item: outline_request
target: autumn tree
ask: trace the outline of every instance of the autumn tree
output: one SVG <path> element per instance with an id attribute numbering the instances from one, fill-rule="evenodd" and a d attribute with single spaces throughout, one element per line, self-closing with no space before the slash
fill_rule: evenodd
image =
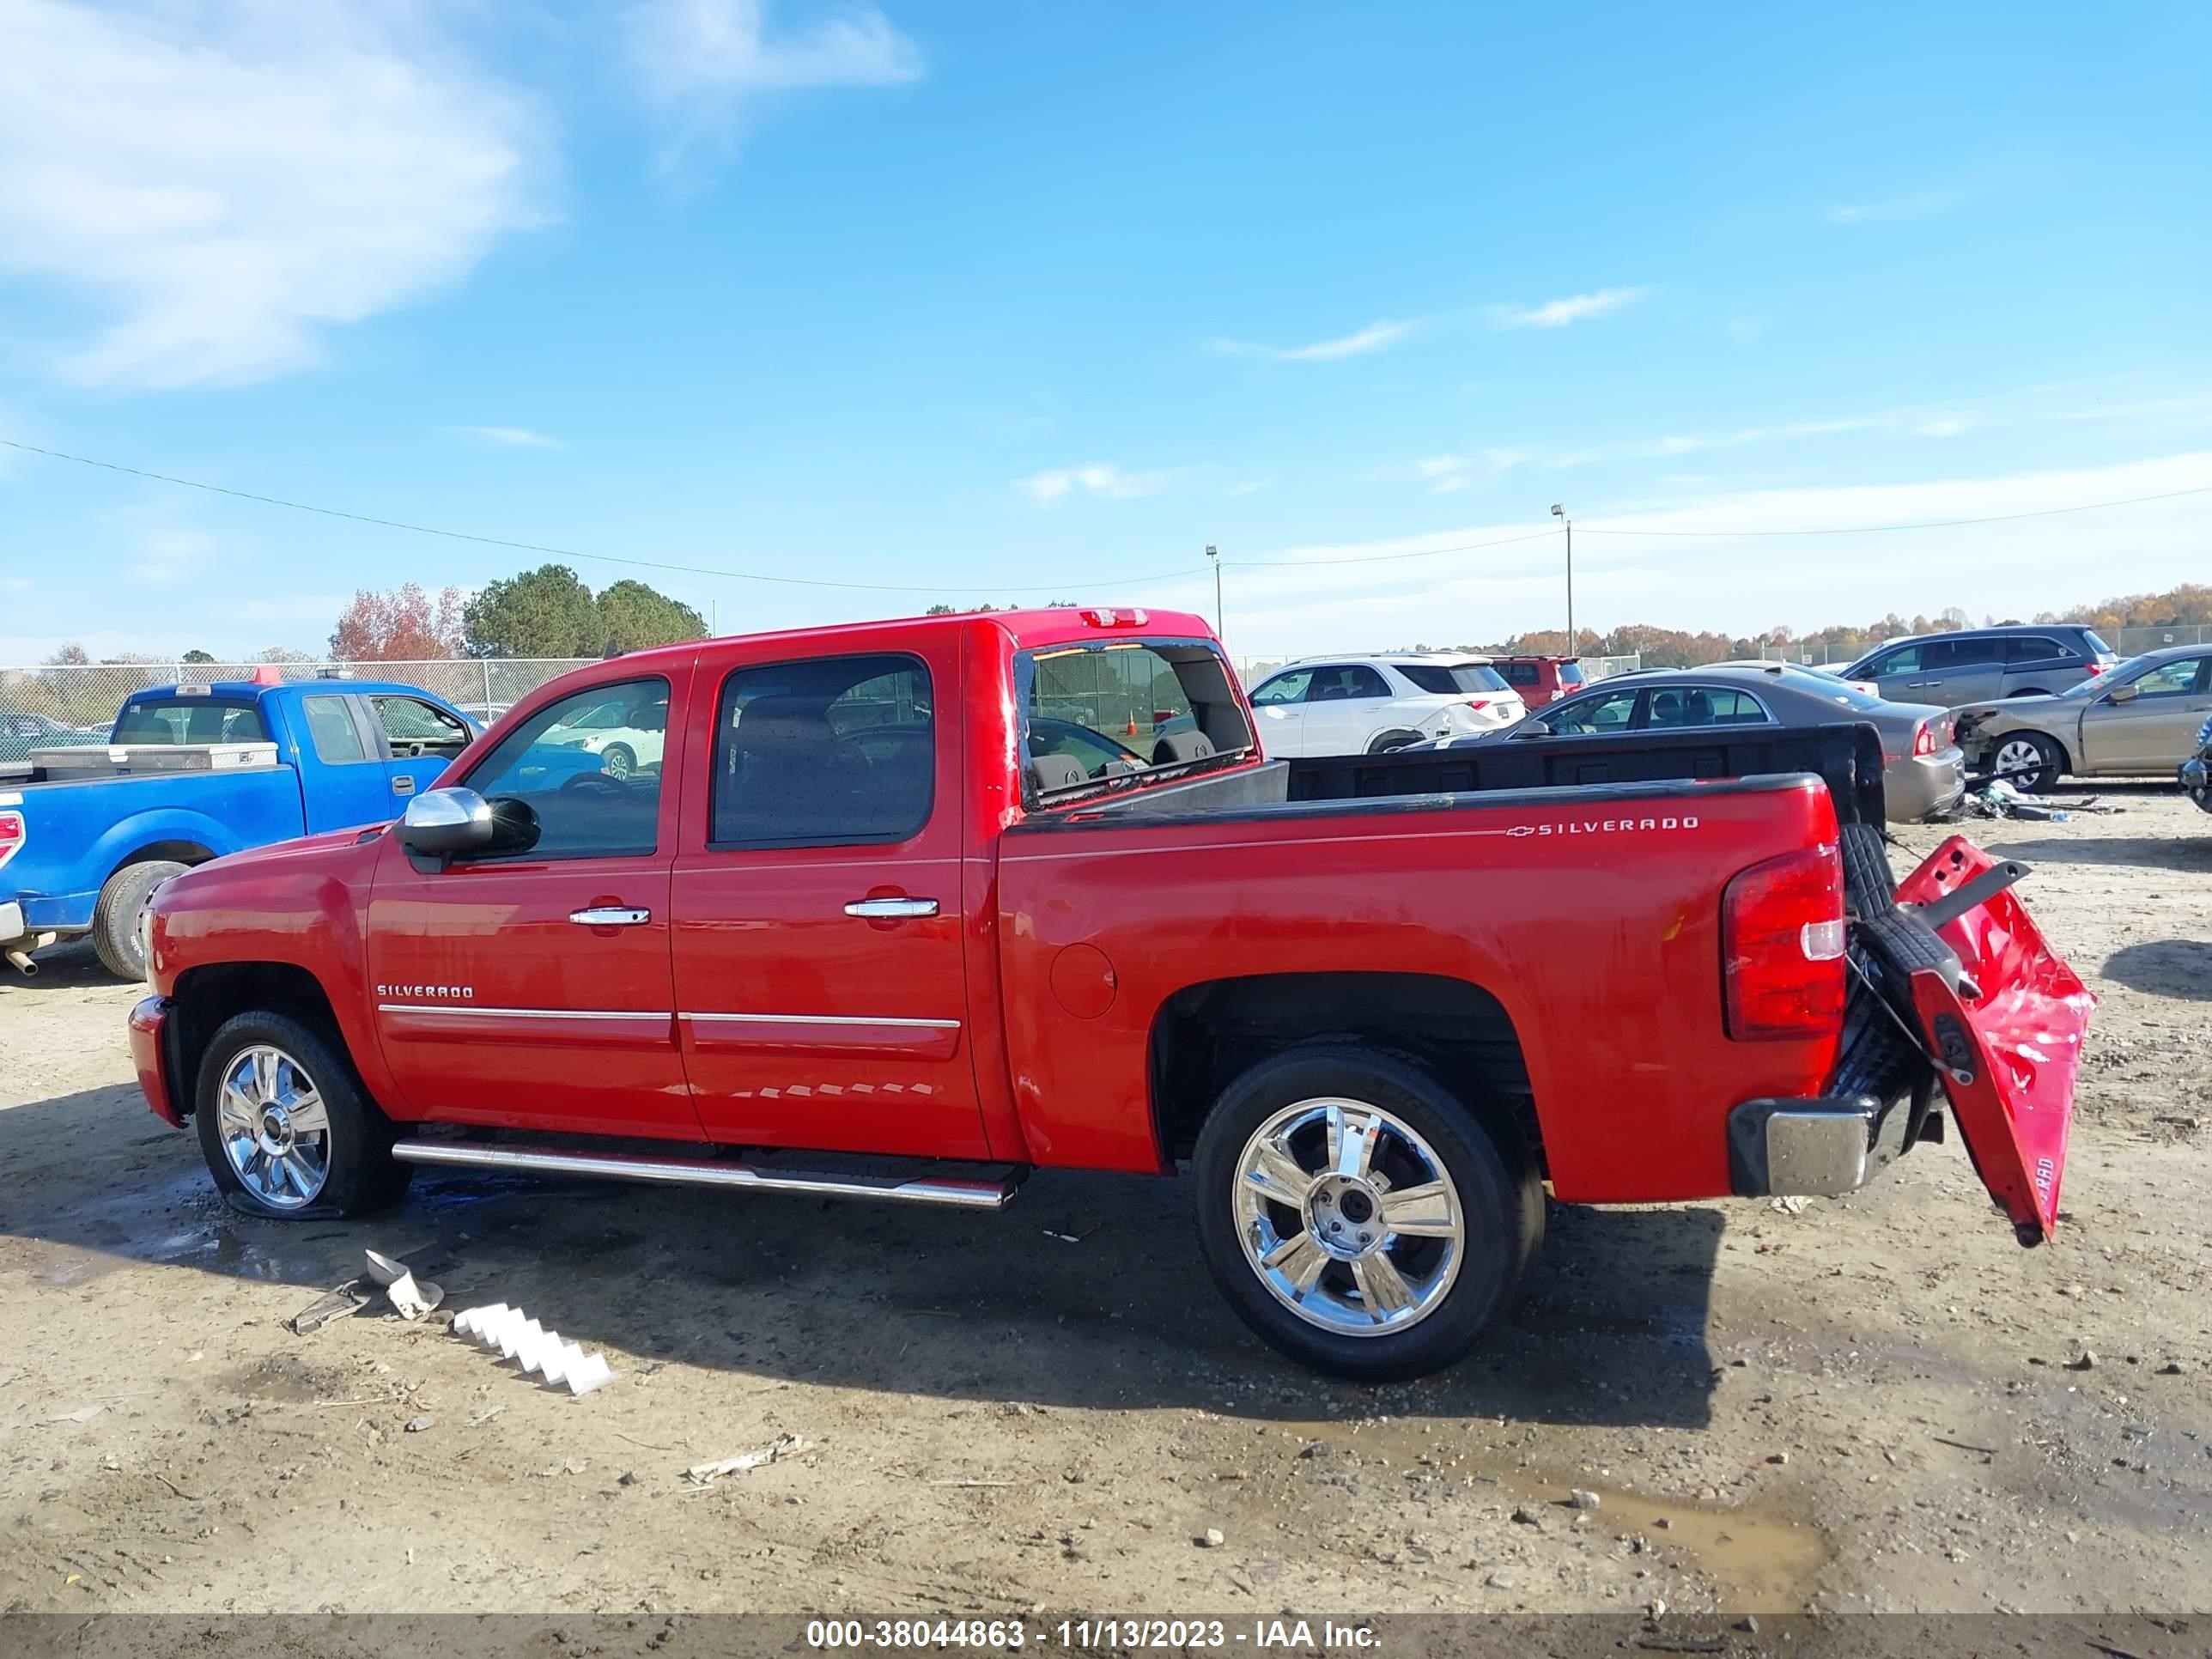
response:
<path id="1" fill-rule="evenodd" d="M 411 661 L 449 659 L 461 654 L 464 647 L 463 597 L 459 588 L 448 586 L 434 599 L 418 585 L 410 582 L 388 593 L 360 589 L 340 617 L 330 639 L 331 656 L 339 661 Z"/>

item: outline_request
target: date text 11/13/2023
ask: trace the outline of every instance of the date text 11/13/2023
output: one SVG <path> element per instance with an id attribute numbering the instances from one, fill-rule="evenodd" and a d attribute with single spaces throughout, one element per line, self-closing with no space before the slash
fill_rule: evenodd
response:
<path id="1" fill-rule="evenodd" d="M 1287 1618 L 1254 1620 L 1243 1624 L 1218 1619 L 1103 1618 L 1063 1619 L 1031 1626 L 1020 1620 L 857 1619 L 809 1620 L 805 1631 L 808 1647 L 824 1651 L 963 1648 L 1014 1652 L 1031 1646 L 1085 1650 L 1154 1648 L 1173 1650 L 1247 1647 L 1262 1650 L 1373 1652 L 1379 1633 L 1369 1624 Z"/>

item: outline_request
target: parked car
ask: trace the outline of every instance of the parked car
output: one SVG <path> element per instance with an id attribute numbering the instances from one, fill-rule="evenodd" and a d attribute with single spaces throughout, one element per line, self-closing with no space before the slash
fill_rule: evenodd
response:
<path id="1" fill-rule="evenodd" d="M 1896 702 L 1934 703 L 1949 707 L 2008 697 L 2055 694 L 2110 669 L 2119 659 L 2093 629 L 2076 624 L 2036 624 L 1954 631 L 1885 641 L 1843 670 L 1843 678 L 1873 683 L 1882 697 Z"/>
<path id="2" fill-rule="evenodd" d="M 88 728 L 68 726 L 38 713 L 17 710 L 0 713 L 0 769 L 26 769 L 29 750 L 34 748 L 94 746 L 108 742 L 108 727 Z"/>
<path id="3" fill-rule="evenodd" d="M 1506 683 L 1522 698 L 1526 708 L 1532 711 L 1583 688 L 1586 679 L 1578 658 L 1568 656 L 1523 655 L 1492 658 L 1491 662 Z"/>
<path id="4" fill-rule="evenodd" d="M 1881 697 L 1879 685 L 1871 681 L 1849 679 L 1841 666 L 1806 663 L 1779 663 L 1764 659 L 1738 659 L 1710 665 L 1713 666 L 1752 668 L 1764 670 L 1779 665 L 1794 669 L 1828 680 L 1838 681 L 1870 697 Z"/>
<path id="5" fill-rule="evenodd" d="M 2212 718 L 2209 718 L 2195 736 L 2193 752 L 2179 769 L 2179 780 L 2185 793 L 2204 811 L 2212 813 Z"/>
<path id="6" fill-rule="evenodd" d="M 461 702 L 453 706 L 481 729 L 488 728 L 513 707 L 511 702 Z"/>
<path id="7" fill-rule="evenodd" d="M 640 771 L 657 771 L 661 765 L 667 714 L 666 698 L 635 698 L 617 696 L 576 712 L 574 716 L 544 732 L 539 740 L 547 745 L 580 750 L 597 757 L 599 769 L 611 778 L 625 779 Z"/>
<path id="8" fill-rule="evenodd" d="M 403 684 L 349 679 L 281 684 L 234 683 L 159 687 L 134 693 L 123 703 L 106 754 L 63 771 L 42 768 L 0 785 L 0 948 L 20 969 L 40 945 L 89 933 L 102 963 L 121 977 L 143 978 L 145 962 L 137 922 L 146 899 L 164 881 L 196 864 L 249 847 L 393 818 L 416 790 L 428 788 L 476 733 L 459 713 L 428 692 Z"/>
<path id="9" fill-rule="evenodd" d="M 1874 725 L 1883 743 L 1887 817 L 1894 823 L 1918 822 L 1951 809 L 1965 794 L 1965 757 L 1953 738 L 1949 712 L 1930 705 L 1892 703 L 1869 695 L 1838 679 L 1778 662 L 1677 670 L 1643 670 L 1609 678 L 1574 698 L 1561 701 L 1501 738 L 1457 740 L 1513 742 L 1539 738 L 1619 737 L 1627 733 L 1705 728 L 1720 739 L 1739 728 L 1810 727 L 1847 719 Z"/>
<path id="10" fill-rule="evenodd" d="M 2191 756 L 2193 737 L 2212 707 L 2212 644 L 2170 647 L 2136 656 L 2093 681 L 2080 683 L 2057 696 L 2012 699 L 1958 709 L 1959 736 L 1976 770 L 1989 770 L 2024 792 L 2033 793 L 2066 776 L 2168 775 Z"/>
<path id="11" fill-rule="evenodd" d="M 276 1218 L 352 1215 L 393 1200 L 417 1165 L 530 1170 L 997 1208 L 1037 1166 L 1164 1174 L 1191 1160 L 1200 1251 L 1234 1310 L 1268 1341 L 1307 1364 L 1369 1380 L 1420 1375 L 1458 1358 L 1505 1307 L 1540 1237 L 1547 1201 L 1607 1202 L 1850 1190 L 1932 1128 L 1938 1089 L 2024 1242 L 2055 1224 L 2075 1066 L 2089 1000 L 1984 855 L 1955 837 L 1901 890 L 1926 910 L 1897 907 L 1862 772 L 1486 791 L 1475 774 L 1573 766 L 1571 747 L 1267 762 L 1228 660 L 1197 615 L 1062 609 L 934 617 L 685 643 L 582 667 L 534 692 L 390 830 L 326 836 L 222 860 L 162 886 L 149 912 L 154 990 L 128 1017 L 134 1060 L 152 1109 L 196 1133 L 216 1186 L 239 1208 Z M 1106 773 L 1036 740 L 1045 663 L 1058 680 L 1173 685 L 1213 753 Z M 668 707 L 663 769 L 535 787 L 520 775 L 547 733 L 610 702 Z M 1442 763 L 1470 780 L 1451 793 L 1390 779 Z M 795 1206 L 775 1226 L 825 1225 Z M 2033 1031 L 2039 1064 L 2011 1063 Z"/>
<path id="12" fill-rule="evenodd" d="M 1255 687 L 1250 699 L 1267 752 L 1283 757 L 1381 753 L 1442 738 L 1500 730 L 1524 718 L 1527 706 L 1486 657 L 1456 654 L 1316 658 L 1286 665 Z"/>

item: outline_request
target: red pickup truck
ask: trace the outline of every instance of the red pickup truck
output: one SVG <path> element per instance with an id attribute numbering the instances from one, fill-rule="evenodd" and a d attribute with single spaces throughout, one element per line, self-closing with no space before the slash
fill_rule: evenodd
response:
<path id="1" fill-rule="evenodd" d="M 234 1204 L 263 1216 L 349 1215 L 393 1200 L 419 1164 L 532 1170 L 998 1207 L 1034 1167 L 1193 1173 L 1199 1248 L 1233 1308 L 1267 1341 L 1308 1364 L 1371 1380 L 1426 1373 L 1462 1356 L 1508 1299 L 1540 1239 L 1547 1200 L 1601 1202 L 1846 1192 L 1951 1117 L 2025 1243 L 2052 1227 L 2087 996 L 2008 889 L 2014 871 L 1955 841 L 1895 892 L 1878 830 L 1880 755 L 1844 726 L 1807 767 L 1752 777 L 1654 775 L 1650 745 L 1614 758 L 1571 744 L 1288 763 L 1264 759 L 1234 672 L 1200 617 L 1139 610 L 1058 610 L 902 621 L 686 643 L 575 671 L 518 705 L 392 825 L 320 836 L 217 860 L 164 885 L 145 921 L 155 992 L 130 1017 L 136 1064 L 154 1111 L 197 1132 L 215 1181 Z M 575 723 L 586 714 L 656 733 L 658 757 L 608 773 Z"/>

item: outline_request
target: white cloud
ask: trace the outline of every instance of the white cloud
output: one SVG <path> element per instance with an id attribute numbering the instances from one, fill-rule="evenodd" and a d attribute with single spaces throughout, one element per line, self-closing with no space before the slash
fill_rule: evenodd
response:
<path id="1" fill-rule="evenodd" d="M 0 590 L 13 592 L 22 592 L 30 591 L 35 584 L 31 578 L 10 575 L 0 578 Z"/>
<path id="2" fill-rule="evenodd" d="M 417 0 L 367 6 L 331 0 L 177 0 L 99 9 L 60 0 L 3 0 L 0 27 L 0 270 L 44 282 L 112 321 L 61 357 L 60 370 L 82 383 L 162 386 L 259 380 L 316 362 L 325 332 L 405 303 L 465 276 L 502 233 L 540 222 L 535 178 L 544 144 L 536 117 L 514 92 L 470 68 L 430 26 Z"/>
<path id="3" fill-rule="evenodd" d="M 1623 526 L 1643 531 L 1820 530 L 1990 517 L 2212 487 L 2212 450 L 2108 466 L 1907 484 L 1870 483 L 1667 498 L 1647 506 L 1591 504 L 1576 520 L 1576 603 L 1578 622 L 1601 629 L 1630 621 L 1747 634 L 1785 617 L 1803 626 L 1963 604 L 1976 614 L 2022 615 L 2197 579 L 2212 521 L 2212 495 L 2195 495 L 2117 508 L 1922 532 L 1762 538 L 1605 534 Z M 1411 538 L 1292 547 L 1250 554 L 1267 568 L 1234 562 L 1224 571 L 1230 647 L 1240 660 L 1426 642 L 1480 643 L 1565 620 L 1563 538 L 1523 522 L 1464 524 Z M 1212 586 L 1198 577 L 1130 595 L 1133 601 L 1212 611 Z"/>
<path id="4" fill-rule="evenodd" d="M 1297 347 L 1279 347 L 1220 338 L 1208 342 L 1209 349 L 1226 354 L 1256 356 L 1279 362 L 1333 362 L 1362 355 L 1395 344 L 1416 331 L 1418 323 L 1385 320 L 1374 323 L 1352 334 Z"/>
<path id="5" fill-rule="evenodd" d="M 184 580 L 199 567 L 214 546 L 213 537 L 199 531 L 161 531 L 150 533 L 143 539 L 140 560 L 131 567 L 131 574 L 140 581 L 156 586 L 173 586 Z"/>
<path id="6" fill-rule="evenodd" d="M 1155 493 L 1168 483 L 1169 475 L 1164 472 L 1131 473 L 1111 463 L 1093 463 L 1041 471 L 1017 482 L 1016 487 L 1037 503 L 1048 505 L 1059 502 L 1079 492 L 1101 499 L 1127 499 Z"/>
<path id="7" fill-rule="evenodd" d="M 1559 299 L 1530 307 L 1498 307 L 1492 313 L 1497 326 L 1503 328 L 1557 328 L 1589 318 L 1605 315 L 1638 300 L 1647 291 L 1643 288 L 1603 289 L 1592 293 Z"/>
<path id="8" fill-rule="evenodd" d="M 667 161 L 678 160 L 691 145 L 703 140 L 731 142 L 749 100 L 764 93 L 845 87 L 874 87 L 911 82 L 922 77 L 926 69 L 919 48 L 873 6 L 860 5 L 814 23 L 770 35 L 765 0 L 634 0 L 624 17 L 629 67 L 640 90 L 668 115 L 677 133 Z"/>
<path id="9" fill-rule="evenodd" d="M 1840 225 L 1892 223 L 1927 218 L 1940 213 L 1959 199 L 1959 191 L 1950 186 L 1909 192 L 1856 204 L 1839 204 L 1830 208 L 1825 216 L 1829 222 Z"/>
<path id="10" fill-rule="evenodd" d="M 462 426 L 453 429 L 459 434 L 500 447 L 520 448 L 565 448 L 562 441 L 529 428 L 502 426 Z"/>

